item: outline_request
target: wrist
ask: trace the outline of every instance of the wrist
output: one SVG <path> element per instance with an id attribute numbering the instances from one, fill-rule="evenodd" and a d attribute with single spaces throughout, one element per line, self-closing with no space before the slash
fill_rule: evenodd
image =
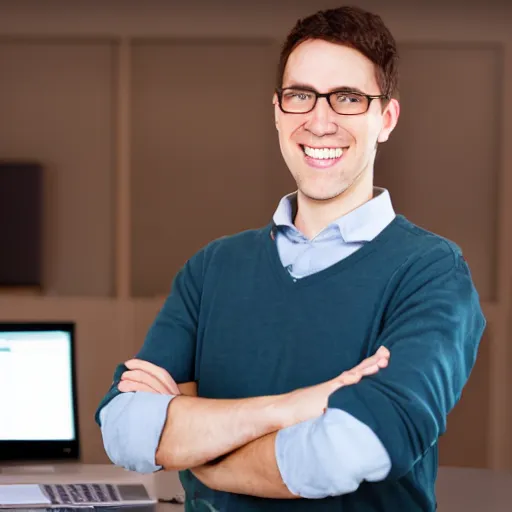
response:
<path id="1" fill-rule="evenodd" d="M 278 431 L 290 425 L 290 411 L 287 405 L 286 394 L 272 396 L 265 397 L 261 397 L 265 399 L 264 406 L 264 416 L 266 417 L 269 424 L 269 433 Z"/>
<path id="2" fill-rule="evenodd" d="M 279 394 L 275 396 L 262 396 L 249 398 L 240 400 L 237 405 L 238 411 L 237 415 L 240 421 L 251 428 L 250 436 L 255 439 L 283 428 L 285 421 L 285 416 Z"/>

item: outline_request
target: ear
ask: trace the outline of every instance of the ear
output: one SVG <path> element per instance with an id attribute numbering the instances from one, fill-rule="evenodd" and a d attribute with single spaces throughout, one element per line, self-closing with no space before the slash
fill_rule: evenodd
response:
<path id="1" fill-rule="evenodd" d="M 383 113 L 383 122 L 381 130 L 377 139 L 378 143 L 386 142 L 388 140 L 391 133 L 396 126 L 400 113 L 400 105 L 397 99 L 391 99 L 385 109 Z"/>
<path id="2" fill-rule="evenodd" d="M 279 112 L 278 98 L 276 93 L 274 93 L 272 101 L 272 103 L 274 106 L 274 111 L 275 125 L 277 130 L 279 130 L 278 116 Z"/>

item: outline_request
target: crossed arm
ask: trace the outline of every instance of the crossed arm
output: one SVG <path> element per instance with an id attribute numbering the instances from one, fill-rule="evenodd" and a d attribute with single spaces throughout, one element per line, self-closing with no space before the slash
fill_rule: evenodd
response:
<path id="1" fill-rule="evenodd" d="M 125 363 L 129 370 L 123 374 L 119 389 L 124 392 L 139 391 L 177 395 L 171 402 L 167 412 L 167 418 L 156 454 L 156 463 L 167 469 L 191 469 L 198 479 L 212 489 L 271 498 L 296 498 L 300 497 L 291 492 L 282 480 L 275 454 L 276 435 L 279 430 L 322 415 L 327 405 L 327 400 L 331 393 L 344 386 L 356 384 L 362 377 L 376 373 L 388 364 L 389 351 L 383 347 L 378 352 L 354 368 L 327 382 L 282 395 L 236 400 L 214 400 L 198 398 L 195 383 L 177 385 L 166 371 L 145 361 L 132 360 Z M 221 456 L 225 456 L 221 461 L 211 462 Z"/>
<path id="2" fill-rule="evenodd" d="M 204 465 L 191 469 L 196 477 L 204 484 L 213 489 L 228 492 L 270 498 L 299 498 L 300 496 L 293 494 L 284 483 L 276 461 L 275 447 L 277 431 L 255 440 L 245 445 L 229 455 L 223 460 L 213 465 Z"/>

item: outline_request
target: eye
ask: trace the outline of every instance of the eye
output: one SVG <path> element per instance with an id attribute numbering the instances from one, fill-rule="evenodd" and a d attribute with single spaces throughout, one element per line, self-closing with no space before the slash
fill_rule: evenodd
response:
<path id="1" fill-rule="evenodd" d="M 295 90 L 287 90 L 284 94 L 284 96 L 285 100 L 298 102 L 309 101 L 313 98 L 313 94 L 309 92 L 305 91 Z"/>
<path id="2" fill-rule="evenodd" d="M 349 93 L 341 92 L 336 94 L 336 102 L 339 103 L 344 104 L 359 103 L 362 101 L 362 97 L 359 95 L 353 93 Z"/>

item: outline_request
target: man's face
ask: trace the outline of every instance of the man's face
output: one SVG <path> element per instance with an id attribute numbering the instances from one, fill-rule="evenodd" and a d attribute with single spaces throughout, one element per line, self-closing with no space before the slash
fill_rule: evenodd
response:
<path id="1" fill-rule="evenodd" d="M 377 142 L 384 142 L 396 124 L 399 107 L 396 101 L 392 100 L 383 112 L 381 100 L 373 100 L 366 114 L 348 116 L 338 114 L 332 110 L 325 98 L 319 98 L 313 111 L 305 114 L 282 113 L 274 96 L 276 126 L 278 130 L 281 151 L 301 194 L 308 198 L 321 201 L 336 198 L 351 187 L 358 179 L 373 171 Z M 286 66 L 282 87 L 307 87 L 321 93 L 325 93 L 340 89 L 358 90 L 370 95 L 382 95 L 377 84 L 374 64 L 357 50 L 321 40 L 309 40 L 302 43 L 291 53 Z M 335 150 L 327 153 L 335 158 L 318 158 L 319 152 L 312 152 L 311 148 L 326 148 Z M 325 150 L 322 156 L 328 156 Z"/>

